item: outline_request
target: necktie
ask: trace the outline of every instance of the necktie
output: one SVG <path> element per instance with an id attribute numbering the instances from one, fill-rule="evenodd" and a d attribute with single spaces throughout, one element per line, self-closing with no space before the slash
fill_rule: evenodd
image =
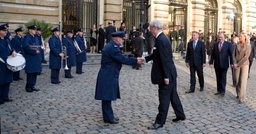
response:
<path id="1" fill-rule="evenodd" d="M 220 42 L 219 51 L 219 53 L 222 49 L 222 42 Z"/>
<path id="2" fill-rule="evenodd" d="M 196 46 L 196 42 L 194 40 L 193 44 L 193 48 L 195 51 Z"/>

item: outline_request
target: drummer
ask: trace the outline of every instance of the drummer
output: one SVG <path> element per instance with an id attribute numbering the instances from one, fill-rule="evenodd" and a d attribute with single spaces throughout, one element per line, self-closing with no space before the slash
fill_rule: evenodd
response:
<path id="1" fill-rule="evenodd" d="M 9 44 L 9 40 L 3 38 L 6 36 L 7 32 L 7 27 L 5 25 L 1 25 L 0 28 L 0 63 L 0 98 L 0 105 L 6 103 L 4 102 L 9 102 L 13 101 L 13 100 L 9 98 L 9 94 L 10 84 L 12 81 L 12 72 L 8 69 L 7 68 L 6 64 L 6 60 L 9 55 L 16 56 L 16 52 L 11 49 L 11 45 Z"/>
<path id="2" fill-rule="evenodd" d="M 25 68 L 25 72 L 27 75 L 27 79 L 26 86 L 25 88 L 27 92 L 39 91 L 39 89 L 35 88 L 35 86 L 37 78 L 37 74 L 41 72 L 42 70 L 41 62 L 40 47 L 42 47 L 38 44 L 35 43 L 38 42 L 37 38 L 35 38 L 36 30 L 36 26 L 34 25 L 32 25 L 27 27 L 29 32 L 24 38 L 22 42 L 22 47 L 24 51 L 25 55 L 26 64 Z"/>
<path id="3" fill-rule="evenodd" d="M 24 52 L 22 48 L 22 44 L 23 36 L 22 38 L 23 34 L 23 29 L 24 28 L 20 27 L 16 29 L 15 32 L 16 34 L 11 41 L 11 44 L 13 48 L 16 52 L 22 54 L 20 55 L 24 55 Z M 22 80 L 24 79 L 20 78 L 20 71 L 16 71 L 18 72 L 13 72 L 13 80 L 16 81 Z"/>

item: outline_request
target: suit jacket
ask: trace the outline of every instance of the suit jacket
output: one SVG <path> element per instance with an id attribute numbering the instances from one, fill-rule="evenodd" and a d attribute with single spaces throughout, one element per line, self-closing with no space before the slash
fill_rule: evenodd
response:
<path id="1" fill-rule="evenodd" d="M 193 41 L 190 41 L 188 44 L 187 52 L 185 61 L 187 64 L 188 62 L 190 66 L 201 66 L 206 63 L 206 59 L 205 46 L 203 42 L 199 40 L 198 39 L 197 44 L 195 49 L 194 51 L 193 45 Z"/>
<path id="2" fill-rule="evenodd" d="M 240 43 L 237 43 L 234 48 L 233 55 L 234 64 L 237 64 L 239 66 L 245 65 L 249 65 L 249 57 L 251 53 L 251 47 L 250 43 L 246 44 L 245 44 L 241 47 L 240 48 Z"/>
<path id="3" fill-rule="evenodd" d="M 137 64 L 137 59 L 133 58 L 130 58 L 123 56 L 120 50 L 118 45 L 113 41 L 111 40 L 102 50 L 101 67 L 98 74 L 97 79 L 95 95 L 95 99 L 98 100 L 115 100 L 120 97 L 119 84 L 119 76 L 122 65 L 123 64 L 129 65 L 133 65 L 133 66 Z"/>
<path id="4" fill-rule="evenodd" d="M 107 43 L 111 40 L 112 36 L 111 37 L 111 33 L 116 32 L 116 28 L 113 26 L 108 26 L 106 29 L 106 30 Z"/>
<path id="5" fill-rule="evenodd" d="M 219 50 L 218 45 L 219 47 L 219 42 L 215 43 L 213 49 L 213 50 L 209 64 L 213 64 L 214 62 L 214 68 L 220 68 L 224 69 L 229 67 L 229 61 L 231 65 L 232 63 L 233 65 L 233 61 L 232 50 L 233 52 L 232 44 L 230 42 L 224 41 L 222 45 L 222 49 L 220 53 Z M 228 59 L 229 58 L 231 59 Z"/>
<path id="6" fill-rule="evenodd" d="M 171 43 L 164 34 L 165 33 L 161 33 L 156 39 L 156 41 L 155 45 L 153 49 L 153 54 L 150 55 L 146 57 L 145 56 L 146 62 L 153 60 L 153 63 L 151 73 L 151 80 L 153 84 L 164 84 L 164 80 L 165 78 L 169 78 L 170 83 L 171 82 L 175 80 L 177 76 L 177 73 L 175 65 L 174 66 L 172 51 L 171 47 Z"/>
<path id="7" fill-rule="evenodd" d="M 255 41 L 250 41 L 251 47 L 251 52 L 249 58 L 250 62 L 251 60 L 252 62 L 253 58 L 256 58 L 256 50 Z"/>
<path id="8" fill-rule="evenodd" d="M 137 37 L 133 40 L 132 45 L 133 49 L 135 49 L 135 53 L 137 57 L 141 57 L 142 56 L 144 43 L 143 39 L 141 37 Z"/>

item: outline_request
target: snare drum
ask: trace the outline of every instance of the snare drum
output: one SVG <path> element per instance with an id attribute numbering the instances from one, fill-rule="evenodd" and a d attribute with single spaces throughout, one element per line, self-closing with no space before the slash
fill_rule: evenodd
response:
<path id="1" fill-rule="evenodd" d="M 25 66 L 25 59 L 21 54 L 17 54 L 15 57 L 9 56 L 7 59 L 7 68 L 12 71 L 15 72 L 22 70 Z"/>

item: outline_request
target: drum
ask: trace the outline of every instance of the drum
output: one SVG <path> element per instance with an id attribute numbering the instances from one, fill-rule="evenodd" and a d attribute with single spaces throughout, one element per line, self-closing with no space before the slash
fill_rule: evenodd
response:
<path id="1" fill-rule="evenodd" d="M 12 71 L 15 72 L 22 70 L 25 66 L 25 59 L 21 54 L 17 54 L 15 57 L 9 56 L 7 59 L 7 68 Z"/>

